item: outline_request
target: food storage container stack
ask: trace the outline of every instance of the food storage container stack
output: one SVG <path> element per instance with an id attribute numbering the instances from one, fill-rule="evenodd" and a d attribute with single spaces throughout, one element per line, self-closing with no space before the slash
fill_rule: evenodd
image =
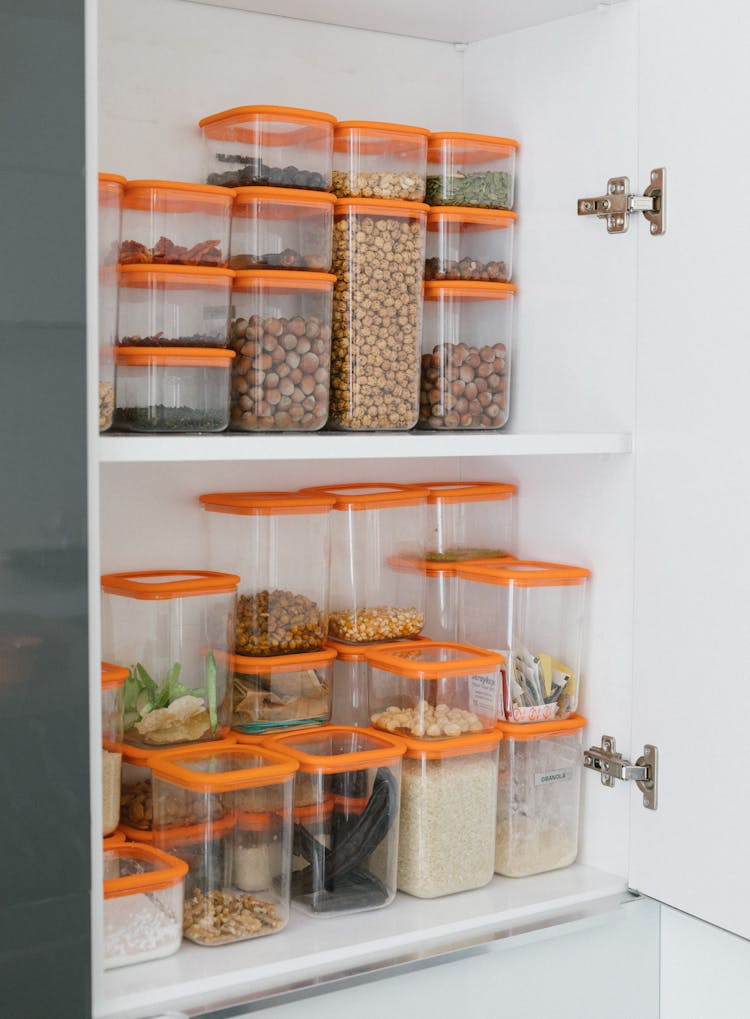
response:
<path id="1" fill-rule="evenodd" d="M 239 577 L 230 574 L 201 571 L 174 571 L 157 570 L 106 574 L 102 579 L 102 646 L 107 658 L 130 669 L 124 692 L 124 741 L 139 747 L 159 747 L 221 738 L 228 732 L 228 654 L 234 629 L 236 593 Z"/>
<path id="2" fill-rule="evenodd" d="M 508 283 L 512 278 L 512 263 L 516 213 L 503 210 L 480 210 L 468 208 L 432 208 L 428 214 L 425 271 L 425 281 L 478 281 Z"/>
<path id="3" fill-rule="evenodd" d="M 185 937 L 201 945 L 217 945 L 276 933 L 285 926 L 288 916 L 292 841 L 293 778 L 298 764 L 288 756 L 261 747 L 239 746 L 216 749 L 209 745 L 165 754 L 153 763 L 154 813 L 154 844 L 188 863 L 183 928 Z M 203 824 L 190 824 L 197 811 L 202 811 L 207 819 Z M 178 818 L 175 805 L 182 804 L 183 816 Z M 277 809 L 268 810 L 269 798 L 277 805 Z"/>
<path id="4" fill-rule="evenodd" d="M 123 738 L 124 690 L 125 683 L 129 675 L 128 669 L 102 662 L 101 667 L 101 714 L 103 747 L 102 756 L 103 835 L 110 835 L 118 825 L 122 757 L 120 747 Z"/>
<path id="5" fill-rule="evenodd" d="M 441 132 L 430 135 L 428 144 L 426 194 L 425 202 L 432 206 L 456 206 L 489 209 L 512 209 L 514 202 L 516 153 L 520 144 L 514 139 L 459 132 Z"/>
<path id="6" fill-rule="evenodd" d="M 403 742 L 384 733 L 341 726 L 328 726 L 317 731 L 273 736 L 263 744 L 293 756 L 300 766 L 295 784 L 294 833 L 295 870 L 292 876 L 292 900 L 311 915 L 334 915 L 378 908 L 389 904 L 395 895 L 398 834 L 399 794 Z"/>
<path id="7" fill-rule="evenodd" d="M 586 618 L 586 593 L 589 571 L 582 567 L 533 561 L 514 561 L 509 564 L 459 564 L 459 631 L 461 639 L 503 653 L 507 660 L 503 681 L 503 718 L 508 721 L 524 723 L 565 719 L 577 709 L 580 687 L 582 648 Z"/>
<path id="8" fill-rule="evenodd" d="M 367 655 L 369 651 L 389 647 L 395 642 L 390 641 L 374 644 L 354 645 L 329 638 L 328 647 L 337 653 L 333 663 L 333 684 L 331 718 L 331 724 L 360 727 L 366 727 L 370 725 L 368 689 L 368 672 Z M 423 641 L 427 638 L 421 636 L 411 639 L 411 642 Z M 395 641 L 397 645 L 403 642 Z"/>
<path id="9" fill-rule="evenodd" d="M 234 197 L 230 254 L 230 267 L 234 269 L 266 269 L 329 272 L 331 267 L 334 196 L 327 193 L 307 191 L 299 189 L 261 186 L 236 188 L 233 193 Z"/>
<path id="10" fill-rule="evenodd" d="M 114 348 L 117 325 L 117 277 L 116 264 L 120 242 L 121 208 L 126 178 L 115 174 L 99 173 L 98 178 L 98 256 L 99 278 L 99 431 L 105 431 L 112 426 L 115 403 L 115 381 Z"/>
<path id="11" fill-rule="evenodd" d="M 522 877 L 568 866 L 575 861 L 578 850 L 579 808 L 582 761 L 582 732 L 587 720 L 575 714 L 564 720 L 528 724 L 496 723 L 504 738 L 500 744 L 495 862 L 495 872 L 508 877 Z"/>
<path id="12" fill-rule="evenodd" d="M 341 121 L 335 126 L 332 189 L 339 198 L 369 198 L 424 202 L 428 129 L 404 125 L 362 121 Z"/>
<path id="13" fill-rule="evenodd" d="M 335 651 L 327 647 L 322 650 L 307 653 L 259 658 L 236 655 L 230 657 L 230 668 L 232 679 L 232 712 L 231 723 L 233 730 L 249 735 L 327 723 L 330 719 Z"/>
<path id="14" fill-rule="evenodd" d="M 442 481 L 420 484 L 416 487 L 428 489 L 425 542 L 425 560 L 434 563 L 452 563 L 466 560 L 501 559 L 511 555 L 515 543 L 513 513 L 516 485 L 484 481 Z"/>

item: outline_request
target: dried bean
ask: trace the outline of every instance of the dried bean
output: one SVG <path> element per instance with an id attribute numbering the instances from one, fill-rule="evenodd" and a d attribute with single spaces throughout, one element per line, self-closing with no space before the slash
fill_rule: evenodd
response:
<path id="1" fill-rule="evenodd" d="M 415 173 L 382 172 L 360 173 L 352 173 L 334 170 L 332 176 L 332 190 L 339 198 L 352 197 L 409 200 L 423 202 L 425 193 L 425 180 L 422 175 Z"/>
<path id="2" fill-rule="evenodd" d="M 501 260 L 485 262 L 465 256 L 460 261 L 450 260 L 443 260 L 438 257 L 433 257 L 426 260 L 424 277 L 426 281 L 435 280 L 439 281 L 450 280 L 474 280 L 494 282 L 509 282 L 510 278 L 507 264 Z"/>
<path id="3" fill-rule="evenodd" d="M 472 346 L 463 343 L 438 345 L 431 354 L 423 354 L 419 427 L 432 429 L 501 427 L 508 420 L 508 389 L 507 385 L 508 361 L 505 344 Z M 441 373 L 439 381 L 445 384 L 435 389 L 433 376 L 436 371 Z M 441 395 L 444 385 L 451 391 Z M 456 383 L 463 383 L 463 389 L 457 388 Z"/>
<path id="4" fill-rule="evenodd" d="M 235 649 L 237 654 L 262 657 L 319 650 L 324 644 L 327 628 L 327 619 L 316 603 L 305 596 L 282 590 L 263 590 L 254 595 L 241 595 L 238 600 L 235 636 Z M 303 407 L 298 407 L 300 419 L 304 414 Z"/>

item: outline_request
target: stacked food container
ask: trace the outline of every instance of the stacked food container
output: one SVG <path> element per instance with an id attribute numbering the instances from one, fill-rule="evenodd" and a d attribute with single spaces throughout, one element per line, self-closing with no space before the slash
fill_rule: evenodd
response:
<path id="1" fill-rule="evenodd" d="M 116 174 L 100 173 L 98 177 L 98 248 L 99 304 L 98 330 L 99 368 L 98 396 L 99 406 L 99 431 L 103 432 L 109 429 L 113 422 L 115 402 L 115 376 L 114 351 L 117 326 L 117 263 L 120 241 L 121 217 L 122 202 L 126 178 Z"/>

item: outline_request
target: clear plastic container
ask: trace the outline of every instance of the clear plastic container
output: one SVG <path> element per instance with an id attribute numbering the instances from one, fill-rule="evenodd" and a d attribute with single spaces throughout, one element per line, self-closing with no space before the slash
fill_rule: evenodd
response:
<path id="1" fill-rule="evenodd" d="M 400 641 L 389 641 L 381 644 L 353 645 L 334 640 L 329 640 L 328 647 L 336 652 L 336 657 L 333 663 L 333 687 L 331 717 L 331 724 L 339 726 L 370 727 L 368 688 L 368 672 L 367 655 L 371 650 L 400 645 Z M 412 638 L 412 642 L 419 642 L 427 639 L 422 637 Z"/>
<path id="2" fill-rule="evenodd" d="M 222 738 L 228 732 L 228 653 L 234 625 L 238 576 L 202 571 L 161 571 L 118 572 L 102 576 L 102 646 L 107 657 L 130 668 L 124 695 L 124 740 L 137 746 L 158 747 Z"/>
<path id="3" fill-rule="evenodd" d="M 121 239 L 119 254 L 119 264 L 165 264 L 220 267 L 227 265 L 233 196 L 224 189 L 199 184 L 154 180 L 131 180 L 126 184 L 123 205 Z"/>
<path id="4" fill-rule="evenodd" d="M 480 648 L 449 642 L 422 641 L 368 651 L 370 720 L 374 728 L 421 740 L 446 740 L 491 730 L 496 723 L 501 689 L 500 669 L 504 656 Z"/>
<path id="5" fill-rule="evenodd" d="M 214 493 L 200 496 L 200 501 L 207 513 L 210 560 L 214 565 L 235 571 L 241 575 L 234 647 L 235 654 L 257 658 L 320 651 L 324 647 L 328 625 L 328 569 L 330 538 L 330 513 L 335 501 L 332 497 L 318 493 L 304 497 L 290 492 L 248 492 L 244 493 Z"/>
<path id="6" fill-rule="evenodd" d="M 259 658 L 237 655 L 231 657 L 230 666 L 232 677 L 232 711 L 231 722 L 233 729 L 250 735 L 275 730 L 284 730 L 325 723 L 330 719 L 333 662 L 336 656 L 336 651 L 326 648 L 320 651 L 303 654 Z"/>
<path id="7" fill-rule="evenodd" d="M 387 906 L 395 896 L 401 759 L 405 749 L 401 740 L 368 729 L 326 727 L 313 732 L 272 736 L 263 744 L 292 756 L 300 765 L 295 789 L 295 815 L 294 836 L 295 854 L 302 857 L 305 865 L 296 869 L 292 877 L 292 898 L 305 912 L 315 915 L 338 915 Z M 330 815 L 327 811 L 333 796 L 333 805 Z"/>
<path id="8" fill-rule="evenodd" d="M 469 208 L 433 208 L 428 215 L 425 270 L 425 280 L 446 281 L 459 280 L 507 283 L 511 281 L 514 232 L 517 213 L 503 210 L 477 210 Z"/>
<path id="9" fill-rule="evenodd" d="M 290 757 L 261 747 L 239 746 L 216 749 L 208 746 L 165 754 L 153 762 L 154 844 L 188 862 L 183 929 L 184 936 L 200 945 L 217 945 L 278 933 L 288 920 L 292 837 L 293 780 L 298 765 Z M 258 789 L 269 790 L 280 799 L 282 809 L 261 819 L 237 805 L 239 796 Z M 198 826 L 185 823 L 195 812 L 198 802 L 207 815 L 221 808 L 224 815 Z M 173 825 L 173 803 L 180 799 L 184 806 L 184 824 Z M 165 799 L 171 802 L 168 812 L 165 808 Z"/>
<path id="10" fill-rule="evenodd" d="M 504 739 L 500 742 L 495 860 L 495 872 L 508 877 L 523 877 L 568 866 L 575 861 L 578 851 L 579 814 L 582 765 L 582 731 L 587 721 L 577 714 L 565 720 L 524 725 L 497 723 Z"/>
<path id="11" fill-rule="evenodd" d="M 230 373 L 235 351 L 192 347 L 153 348 L 139 347 L 118 347 L 115 353 L 117 367 L 115 424 L 118 429 L 131 432 L 166 432 L 187 433 L 220 432 L 227 428 L 229 421 Z"/>
<path id="12" fill-rule="evenodd" d="M 328 417 L 331 337 L 331 305 L 335 276 L 322 273 L 300 273 L 277 270 L 265 271 L 246 270 L 236 272 L 233 290 L 233 317 L 230 327 L 230 346 L 237 356 L 232 366 L 230 429 L 238 431 L 314 431 L 323 427 Z"/>
<path id="13" fill-rule="evenodd" d="M 473 561 L 502 559 L 511 555 L 514 544 L 514 496 L 517 490 L 515 485 L 485 481 L 447 481 L 420 484 L 416 487 L 429 489 L 427 504 L 427 526 L 425 542 L 425 560 L 434 563 L 450 563 L 469 560 Z"/>
<path id="14" fill-rule="evenodd" d="M 520 144 L 514 139 L 458 132 L 444 132 L 430 135 L 428 146 L 426 192 L 425 201 L 432 206 L 457 206 L 496 209 L 512 209 L 514 202 L 516 153 Z"/>
<path id="15" fill-rule="evenodd" d="M 118 267 L 119 292 L 117 342 L 119 346 L 224 348 L 228 345 L 228 328 L 233 272 L 229 269 L 159 264 L 146 266 L 131 264 Z"/>
<path id="16" fill-rule="evenodd" d="M 127 182 L 124 176 L 107 173 L 98 173 L 98 257 L 99 267 L 113 266 L 117 263 L 120 241 L 122 203 L 125 186 Z"/>
<path id="17" fill-rule="evenodd" d="M 326 193 L 284 188 L 258 187 L 235 188 L 230 253 L 230 266 L 234 269 L 268 269 L 329 272 L 331 267 L 334 196 Z"/>
<path id="18" fill-rule="evenodd" d="M 331 402 L 329 426 L 336 429 L 360 431 L 405 431 L 415 426 L 419 415 L 420 340 L 422 319 L 422 284 L 427 206 L 419 203 L 362 199 L 338 199 L 334 209 L 333 272 L 337 277 L 333 302 L 333 331 L 331 365 Z"/>
<path id="19" fill-rule="evenodd" d="M 493 731 L 449 740 L 426 742 L 405 737 L 406 751 L 403 764 L 398 859 L 398 889 L 421 898 L 433 898 L 484 886 L 491 880 L 494 872 L 499 732 Z"/>
<path id="20" fill-rule="evenodd" d="M 334 116 L 316 111 L 271 105 L 236 107 L 202 119 L 198 124 L 203 132 L 207 184 L 232 188 L 256 185 L 330 191 L 331 180 Z"/>
<path id="21" fill-rule="evenodd" d="M 424 202 L 428 129 L 404 125 L 362 121 L 341 121 L 334 128 L 334 144 L 332 189 L 339 198 L 368 198 Z"/>
<path id="22" fill-rule="evenodd" d="M 422 339 L 419 427 L 433 430 L 480 429 L 497 429 L 506 424 L 509 414 L 512 322 L 515 285 L 473 282 L 436 283 L 424 284 L 424 325 Z"/>
<path id="23" fill-rule="evenodd" d="M 504 653 L 507 663 L 503 679 L 503 718 L 520 724 L 566 718 L 576 710 L 579 699 L 582 647 L 586 618 L 586 593 L 589 571 L 581 567 L 532 561 L 515 561 L 507 565 L 459 564 L 459 639 Z"/>
<path id="24" fill-rule="evenodd" d="M 424 578 L 417 572 L 403 569 L 399 557 L 420 555 L 423 530 L 423 516 L 427 493 L 417 488 L 399 484 L 363 483 L 338 486 L 303 489 L 303 493 L 327 493 L 335 499 L 331 523 L 331 610 L 329 618 L 329 633 L 335 640 L 353 644 L 380 642 L 417 636 L 424 626 Z"/>
<path id="25" fill-rule="evenodd" d="M 123 843 L 104 850 L 104 968 L 109 969 L 165 957 L 177 951 L 181 945 L 184 884 L 187 867 L 183 862 L 148 846 Z"/>
<path id="26" fill-rule="evenodd" d="M 117 827 L 119 819 L 121 772 L 122 757 L 119 747 L 123 737 L 123 720 L 124 686 L 129 674 L 128 669 L 101 662 L 101 689 L 102 735 L 104 745 L 102 751 L 102 794 L 103 836 L 110 835 Z"/>
<path id="27" fill-rule="evenodd" d="M 99 429 L 101 433 L 111 427 L 114 413 L 114 380 L 115 374 L 113 352 L 117 327 L 117 276 L 116 265 L 120 241 L 121 207 L 126 178 L 113 174 L 98 174 L 98 214 L 99 308 L 99 382 L 98 386 L 99 406 Z"/>

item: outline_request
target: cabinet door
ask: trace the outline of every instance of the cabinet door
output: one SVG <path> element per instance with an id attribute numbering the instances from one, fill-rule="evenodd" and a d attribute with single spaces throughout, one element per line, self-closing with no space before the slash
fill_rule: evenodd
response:
<path id="1" fill-rule="evenodd" d="M 652 166 L 665 165 L 668 171 L 668 233 L 653 239 L 644 221 L 633 225 L 639 232 L 639 323 L 636 438 L 636 506 L 633 754 L 646 742 L 657 744 L 660 753 L 659 810 L 645 810 L 635 788 L 631 797 L 631 887 L 745 937 L 750 937 L 748 845 L 750 826 L 745 779 L 748 701 L 747 695 L 750 588 L 750 457 L 747 450 L 750 371 L 747 316 L 749 218 L 747 202 L 740 200 L 750 163 L 750 138 L 741 113 L 750 93 L 750 66 L 747 61 L 750 10 L 742 0 L 707 4 L 691 0 L 640 0 L 640 162 L 638 183 L 644 187 Z"/>

